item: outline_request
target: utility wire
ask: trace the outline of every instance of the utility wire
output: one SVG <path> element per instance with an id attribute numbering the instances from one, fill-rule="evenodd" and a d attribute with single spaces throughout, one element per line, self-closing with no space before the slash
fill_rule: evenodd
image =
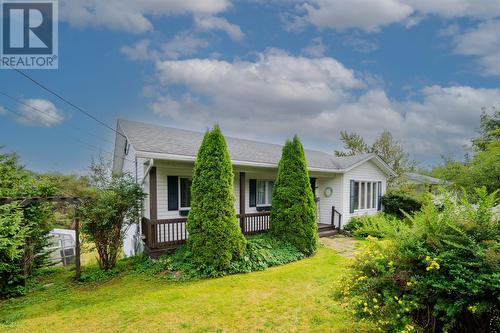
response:
<path id="1" fill-rule="evenodd" d="M 55 96 L 59 99 L 87 116 L 97 122 L 103 126 L 120 135 L 125 138 L 125 136 L 117 131 L 113 128 L 97 118 L 93 115 L 82 108 L 76 105 L 67 99 L 62 96 L 31 77 L 17 68 L 14 68 L 9 65 L 8 66 L 12 69 L 21 75 L 41 88 L 46 91 Z"/>
<path id="2" fill-rule="evenodd" d="M 61 119 L 57 117 L 46 111 L 29 104 L 4 92 L 0 90 L 0 95 L 2 95 L 12 100 L 33 110 L 37 112 L 43 113 L 45 115 L 57 121 L 60 121 Z M 85 132 L 99 139 L 100 140 L 105 141 L 109 143 L 113 144 L 115 143 L 107 139 L 101 137 L 96 134 L 89 131 L 87 131 L 82 128 L 77 126 L 70 123 L 64 123 L 62 124 L 73 128 L 82 132 Z"/>
<path id="3" fill-rule="evenodd" d="M 65 135 L 68 136 L 66 137 L 83 147 L 92 150 L 96 151 L 100 153 L 104 153 L 111 156 L 113 158 L 115 154 L 109 151 L 101 149 L 101 148 L 87 142 L 81 140 L 69 135 Z M 4 107 L 3 110 L 4 110 L 20 117 L 23 118 L 27 117 L 30 118 L 29 115 L 26 115 L 16 111 Z M 120 155 L 119 157 L 130 162 L 135 163 L 135 160 L 132 160 L 128 158 L 124 155 Z M 31 120 L 36 120 L 32 118 L 31 118 Z"/>

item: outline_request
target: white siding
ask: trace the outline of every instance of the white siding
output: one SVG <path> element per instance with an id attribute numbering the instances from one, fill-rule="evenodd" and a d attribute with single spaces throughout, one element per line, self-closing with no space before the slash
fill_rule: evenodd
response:
<path id="1" fill-rule="evenodd" d="M 133 178 L 137 180 L 139 184 L 141 183 L 144 176 L 144 164 L 146 160 L 142 158 L 137 158 L 137 176 L 136 173 L 136 166 L 135 159 L 136 153 L 135 149 L 131 146 L 130 145 L 128 153 L 125 158 L 123 164 L 122 172 L 130 174 Z"/>
<path id="2" fill-rule="evenodd" d="M 319 201 L 317 204 L 317 214 L 319 217 L 317 222 L 325 224 L 331 224 L 332 208 L 334 205 L 336 210 L 342 213 L 342 174 L 333 174 L 328 177 L 318 177 L 317 182 L 316 197 L 319 197 Z M 326 197 L 325 192 L 326 188 L 332 188 L 332 194 L 330 197 Z M 337 219 L 335 223 L 337 226 Z"/>
<path id="3" fill-rule="evenodd" d="M 178 166 L 173 166 L 169 167 L 165 166 L 157 166 L 157 199 L 158 219 L 176 218 L 180 217 L 178 210 L 173 211 L 168 209 L 168 195 L 167 176 L 183 176 L 192 177 L 193 166 L 186 166 L 182 167 Z"/>
<path id="4" fill-rule="evenodd" d="M 144 175 L 144 163 L 146 160 L 141 158 L 137 158 L 137 168 L 136 165 L 136 151 L 131 144 L 128 149 L 128 152 L 123 161 L 122 169 L 120 171 L 128 174 L 141 185 Z M 134 222 L 127 230 L 124 236 L 122 248 L 123 255 L 127 257 L 135 254 L 139 241 L 139 225 Z M 143 216 L 149 217 L 149 198 L 145 198 L 143 206 Z M 143 184 L 143 189 L 145 193 L 149 193 L 149 189 Z"/>
<path id="5" fill-rule="evenodd" d="M 268 180 L 273 181 L 275 180 L 277 175 L 277 171 L 269 171 L 265 170 L 267 171 L 254 171 L 246 172 L 246 176 L 245 178 L 246 182 L 245 187 L 245 212 L 248 213 L 253 213 L 257 212 L 257 208 L 255 207 L 250 207 L 250 200 L 249 183 L 250 179 L 263 180 Z"/>
<path id="6" fill-rule="evenodd" d="M 387 176 L 376 164 L 371 161 L 368 161 L 344 174 L 343 187 L 343 224 L 349 223 L 351 216 L 368 215 L 372 215 L 378 213 L 376 208 L 367 210 L 355 211 L 352 215 L 350 212 L 350 180 L 361 181 L 365 181 L 382 182 L 382 194 L 384 194 L 386 190 Z"/>

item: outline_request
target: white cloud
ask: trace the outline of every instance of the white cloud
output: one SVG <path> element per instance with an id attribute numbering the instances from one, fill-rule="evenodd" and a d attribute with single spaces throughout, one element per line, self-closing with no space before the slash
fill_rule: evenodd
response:
<path id="1" fill-rule="evenodd" d="M 240 27 L 227 21 L 227 19 L 210 15 L 205 15 L 201 16 L 195 16 L 195 24 L 197 28 L 204 31 L 213 30 L 220 30 L 226 32 L 230 38 L 236 41 L 240 41 L 244 39 L 244 34 L 241 30 Z"/>
<path id="2" fill-rule="evenodd" d="M 309 0 L 300 2 L 305 14 L 288 18 L 287 29 L 299 29 L 303 27 L 305 20 L 319 28 L 330 28 L 341 31 L 352 28 L 357 28 L 367 32 L 376 32 L 385 26 L 396 23 L 404 23 L 408 28 L 417 24 L 428 15 L 435 15 L 447 19 L 465 17 L 469 17 L 482 20 L 494 18 L 500 16 L 500 1 L 496 0 Z"/>
<path id="3" fill-rule="evenodd" d="M 492 18 L 500 15 L 500 1 L 496 0 L 415 0 L 402 0 L 401 2 L 408 4 L 415 10 L 423 14 L 431 14 L 446 18 L 463 17 L 472 17 L 481 19 L 488 18 Z"/>
<path id="4" fill-rule="evenodd" d="M 377 50 L 379 46 L 377 42 L 361 36 L 361 34 L 354 32 L 345 37 L 343 41 L 345 45 L 347 45 L 351 47 L 355 50 L 361 53 L 365 53 L 365 54 L 373 52 Z"/>
<path id="5" fill-rule="evenodd" d="M 320 28 L 332 28 L 338 30 L 345 30 L 351 28 L 359 28 L 367 32 L 376 32 L 382 27 L 390 24 L 402 21 L 412 14 L 413 8 L 397 0 L 315 0 L 304 3 L 303 7 L 306 12 L 306 19 L 311 23 Z"/>
<path id="6" fill-rule="evenodd" d="M 137 61 L 142 60 L 150 60 L 154 59 L 154 55 L 151 50 L 150 45 L 151 44 L 150 40 L 144 39 L 132 45 L 127 45 L 120 47 L 120 51 L 124 54 L 131 60 Z"/>
<path id="7" fill-rule="evenodd" d="M 161 47 L 163 55 L 170 59 L 177 59 L 180 57 L 185 55 L 190 56 L 197 53 L 200 48 L 208 47 L 209 43 L 205 40 L 201 39 L 188 32 L 182 32 L 177 34 L 173 39 L 166 43 Z"/>
<path id="8" fill-rule="evenodd" d="M 315 58 L 319 58 L 324 56 L 326 51 L 326 49 L 322 41 L 322 37 L 318 37 L 313 39 L 311 44 L 308 46 L 302 49 L 302 53 L 308 56 Z"/>
<path id="9" fill-rule="evenodd" d="M 197 37 L 189 32 L 180 32 L 167 42 L 162 44 L 156 49 L 151 45 L 151 41 L 147 39 L 143 39 L 132 45 L 126 45 L 121 47 L 120 51 L 124 54 L 131 60 L 138 61 L 169 59 L 177 59 L 183 56 L 191 56 L 197 53 L 200 49 L 208 46 L 210 44 L 207 41 Z"/>
<path id="10" fill-rule="evenodd" d="M 500 20 L 488 21 L 480 24 L 476 27 L 461 34 L 457 32 L 453 40 L 455 45 L 455 53 L 477 57 L 480 65 L 484 74 L 491 75 L 500 75 L 500 24 Z"/>
<path id="11" fill-rule="evenodd" d="M 353 71 L 346 68 L 333 58 L 326 58 L 312 59 L 301 57 L 293 57 L 281 51 L 271 50 L 259 55 L 257 62 L 237 61 L 230 63 L 225 61 L 206 59 L 194 59 L 178 61 L 165 61 L 157 63 L 158 76 L 164 84 L 178 84 L 187 86 L 193 91 L 226 106 L 225 111 L 230 112 L 237 108 L 245 108 L 253 112 L 266 114 L 271 109 L 285 109 L 290 113 L 303 113 L 314 112 L 315 108 L 324 105 L 334 104 L 346 98 L 346 89 L 360 88 L 364 84 L 354 75 Z"/>
<path id="12" fill-rule="evenodd" d="M 82 27 L 90 26 L 107 28 L 135 33 L 141 33 L 152 30 L 153 26 L 148 16 L 176 15 L 189 14 L 204 14 L 209 15 L 219 13 L 224 11 L 231 5 L 230 0 L 206 0 L 202 1 L 194 0 L 143 0 L 139 1 L 135 0 L 60 0 L 60 18 L 73 26 Z"/>
<path id="13" fill-rule="evenodd" d="M 296 133 L 302 136 L 306 144 L 311 143 L 324 150 L 331 151 L 338 145 L 339 134 L 341 130 L 356 131 L 370 140 L 386 128 L 395 134 L 417 158 L 438 160 L 441 154 L 461 156 L 463 147 L 475 134 L 482 106 L 500 105 L 500 89 L 477 89 L 465 86 L 453 86 L 449 87 L 433 86 L 426 87 L 409 100 L 391 100 L 382 88 L 372 87 L 370 83 L 361 79 L 334 58 L 315 58 L 295 57 L 277 50 L 270 50 L 263 53 L 254 61 L 225 61 L 209 59 L 170 60 L 156 63 L 158 77 L 163 86 L 180 85 L 186 89 L 187 93 L 178 98 L 169 94 L 159 98 L 149 106 L 156 114 L 169 119 L 169 123 L 202 130 L 217 121 L 229 135 L 279 142 Z"/>
<path id="14" fill-rule="evenodd" d="M 62 114 L 56 107 L 53 103 L 47 100 L 43 99 L 27 99 L 23 102 L 27 105 L 22 105 L 18 108 L 18 112 L 22 115 L 18 117 L 17 116 L 16 121 L 25 125 L 34 126 L 51 127 L 59 124 L 63 122 L 64 118 Z"/>
<path id="15" fill-rule="evenodd" d="M 3 106 L 0 106 L 0 115 L 2 115 L 6 113 L 7 112 Z"/>

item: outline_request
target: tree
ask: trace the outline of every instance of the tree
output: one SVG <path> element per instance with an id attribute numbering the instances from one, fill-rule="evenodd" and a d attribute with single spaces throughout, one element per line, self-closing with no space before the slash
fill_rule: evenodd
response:
<path id="1" fill-rule="evenodd" d="M 463 189 L 468 193 L 474 193 L 474 189 L 478 187 L 485 187 L 489 194 L 500 188 L 500 162 L 500 140 L 496 140 L 486 145 L 484 151 L 480 151 L 473 155 L 469 161 L 463 162 L 449 159 L 445 160 L 443 164 L 434 168 L 432 174 L 437 177 L 448 182 L 448 187 L 456 191 Z"/>
<path id="2" fill-rule="evenodd" d="M 312 191 L 303 148 L 298 137 L 296 135 L 292 141 L 287 141 L 282 151 L 282 155 L 278 167 L 278 175 L 273 187 L 272 206 L 270 221 L 270 231 L 274 236 L 289 242 L 293 245 L 300 251 L 306 254 L 313 254 L 317 248 L 318 238 L 316 220 L 314 197 Z"/>
<path id="3" fill-rule="evenodd" d="M 458 192 L 464 188 L 468 194 L 475 193 L 474 189 L 478 187 L 485 187 L 490 194 L 500 188 L 500 154 L 500 111 L 493 108 L 493 113 L 490 115 L 484 111 L 481 117 L 480 136 L 471 140 L 474 148 L 474 153 L 470 158 L 468 155 L 464 161 L 460 161 L 451 159 L 444 159 L 443 163 L 432 170 L 432 175 L 448 182 L 446 186 Z"/>
<path id="4" fill-rule="evenodd" d="M 359 135 L 355 133 L 349 133 L 345 131 L 341 131 L 341 140 L 344 144 L 344 151 L 335 151 L 335 156 L 351 156 L 359 154 L 367 153 L 371 151 L 371 147 L 368 146 L 363 138 Z"/>
<path id="5" fill-rule="evenodd" d="M 488 145 L 493 142 L 500 140 L 500 111 L 494 107 L 491 108 L 491 114 L 489 114 L 487 109 L 483 108 L 480 120 L 480 125 L 479 136 L 473 139 L 472 138 L 472 142 L 474 150 L 478 152 L 485 151 Z"/>
<path id="6" fill-rule="evenodd" d="M 367 144 L 361 136 L 355 133 L 350 133 L 342 131 L 341 134 L 341 140 L 344 144 L 344 151 L 335 151 L 335 156 L 349 156 L 366 153 L 375 153 L 394 170 L 397 176 L 389 178 L 389 186 L 405 184 L 405 174 L 409 171 L 414 170 L 416 163 L 415 161 L 410 159 L 409 154 L 406 152 L 401 143 L 394 139 L 391 133 L 387 131 L 382 132 L 371 145 Z"/>
<path id="7" fill-rule="evenodd" d="M 82 225 L 82 232 L 94 243 L 99 256 L 98 261 L 101 269 L 106 270 L 113 268 L 116 263 L 125 233 L 130 225 L 137 222 L 141 215 L 141 203 L 145 195 L 141 188 L 133 179 L 129 174 L 112 174 L 100 163 L 93 163 L 91 169 L 93 172 L 90 179 L 99 179 L 99 181 L 94 183 L 94 187 L 91 199 L 87 200 L 80 205 L 78 213 L 81 219 Z M 103 174 L 109 174 L 109 177 L 103 177 Z"/>
<path id="8" fill-rule="evenodd" d="M 53 219 L 53 204 L 34 204 L 22 209 L 16 203 L 2 206 L 0 210 L 0 274 L 1 278 L 0 289 L 0 296 L 11 296 L 23 293 L 24 286 L 29 278 L 40 268 L 46 265 L 48 261 L 48 254 L 45 249 L 48 244 L 48 234 L 52 227 Z M 52 196 L 56 191 L 54 185 L 42 177 L 25 169 L 20 163 L 17 154 L 0 154 L 0 196 L 17 197 Z"/>
<path id="9" fill-rule="evenodd" d="M 238 225 L 235 210 L 235 198 L 233 187 L 234 173 L 224 137 L 219 127 L 215 126 L 212 131 L 207 131 L 198 152 L 194 167 L 191 192 L 191 207 L 187 221 L 187 229 L 189 233 L 188 246 L 193 254 L 195 260 L 199 265 L 208 266 L 218 271 L 223 271 L 229 268 L 231 261 L 238 259 L 243 255 L 246 241 Z"/>

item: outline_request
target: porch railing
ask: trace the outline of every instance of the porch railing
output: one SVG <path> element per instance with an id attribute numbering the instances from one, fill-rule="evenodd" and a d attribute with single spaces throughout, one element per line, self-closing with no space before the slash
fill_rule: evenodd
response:
<path id="1" fill-rule="evenodd" d="M 188 233 L 186 227 L 187 217 L 153 220 L 143 217 L 141 221 L 141 228 L 145 243 L 149 251 L 164 249 L 171 249 L 185 243 L 188 237 Z M 267 231 L 269 228 L 269 222 L 270 212 L 259 212 L 257 213 L 252 213 L 244 214 L 244 223 L 240 222 L 240 226 L 244 235 L 251 235 L 261 233 Z M 239 222 L 241 221 L 241 217 L 238 213 L 237 217 Z"/>
<path id="2" fill-rule="evenodd" d="M 335 206 L 332 206 L 331 223 L 332 226 L 336 228 L 340 231 L 342 223 L 342 214 L 335 209 Z"/>

